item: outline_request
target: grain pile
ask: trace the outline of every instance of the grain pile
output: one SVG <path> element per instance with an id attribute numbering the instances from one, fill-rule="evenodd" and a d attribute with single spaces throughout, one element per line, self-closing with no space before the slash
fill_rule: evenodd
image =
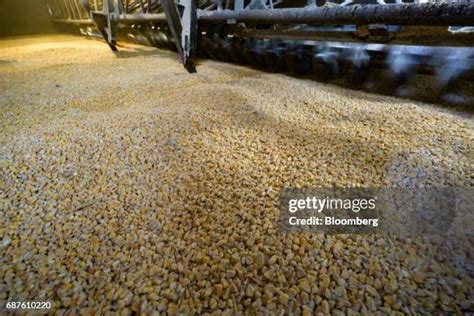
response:
<path id="1" fill-rule="evenodd" d="M 0 230 L 0 300 L 52 300 L 56 312 L 94 313 L 112 311 L 178 314 L 201 313 L 279 313 L 352 315 L 380 313 L 437 312 L 461 313 L 473 309 L 473 285 L 472 238 L 463 236 L 454 242 L 423 237 L 403 240 L 382 236 L 285 234 L 277 229 L 279 189 L 285 186 L 378 186 L 417 182 L 464 186 L 472 184 L 472 117 L 430 105 L 371 94 L 210 61 L 201 62 L 198 74 L 190 75 L 176 62 L 174 54 L 149 48 L 123 47 L 116 57 L 103 43 L 79 38 L 56 36 L 0 42 L 0 115 L 1 119 Z"/>

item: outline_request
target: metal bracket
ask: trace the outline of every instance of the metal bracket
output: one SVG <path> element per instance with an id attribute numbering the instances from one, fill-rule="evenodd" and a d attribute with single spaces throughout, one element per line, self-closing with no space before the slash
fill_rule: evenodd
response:
<path id="1" fill-rule="evenodd" d="M 86 11 L 90 16 L 92 20 L 112 51 L 117 51 L 116 42 L 116 36 L 114 16 L 114 5 L 113 0 L 105 0 L 104 4 L 104 8 L 103 12 L 99 12 L 91 11 L 89 4 L 87 0 L 81 0 L 81 4 Z"/>
<path id="2" fill-rule="evenodd" d="M 178 0 L 178 4 L 173 1 L 175 0 L 162 0 L 161 4 L 166 16 L 167 21 L 178 52 L 185 68 L 191 73 L 196 72 L 194 61 L 196 54 L 197 30 L 197 7 L 196 0 Z"/>
<path id="3" fill-rule="evenodd" d="M 109 46 L 112 51 L 117 51 L 116 42 L 115 29 L 115 25 L 114 21 L 110 17 L 110 15 L 103 14 L 97 13 L 91 13 L 91 17 L 94 23 Z"/>

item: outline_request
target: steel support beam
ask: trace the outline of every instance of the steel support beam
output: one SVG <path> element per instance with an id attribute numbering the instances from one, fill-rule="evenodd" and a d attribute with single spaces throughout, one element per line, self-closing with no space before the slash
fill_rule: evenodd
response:
<path id="1" fill-rule="evenodd" d="M 321 41 L 341 42 L 393 44 L 406 45 L 448 46 L 460 46 L 464 47 L 473 45 L 474 33 L 453 33 L 448 31 L 445 27 L 437 27 L 445 29 L 430 32 L 419 27 L 413 26 L 402 31 L 390 32 L 382 36 L 372 36 L 369 32 L 365 35 L 358 32 L 324 31 L 288 30 L 271 30 L 245 29 L 236 31 L 234 35 L 240 37 L 247 37 L 265 39 L 278 39 L 283 40 L 287 39 L 298 40 Z"/>
<path id="2" fill-rule="evenodd" d="M 265 10 L 261 9 L 247 9 L 239 11 L 233 10 L 221 10 L 211 11 L 197 10 L 197 18 L 198 22 L 226 23 L 232 21 L 255 24 L 298 24 L 321 25 L 363 25 L 380 23 L 384 24 L 399 25 L 451 26 L 456 25 L 470 26 L 474 24 L 474 3 L 437 3 L 431 4 L 377 5 L 358 5 L 341 7 L 325 8 L 310 7 L 300 8 L 276 9 Z M 122 14 L 115 16 L 114 21 L 121 23 L 166 22 L 166 15 L 161 13 L 149 14 Z"/>
<path id="3" fill-rule="evenodd" d="M 180 4 L 182 5 L 184 9 L 181 17 L 182 31 L 181 35 L 182 57 L 182 61 L 186 68 L 190 72 L 196 72 L 194 64 L 194 59 L 196 55 L 197 41 L 197 3 L 196 5 L 197 0 L 181 0 Z"/>
<path id="4" fill-rule="evenodd" d="M 161 0 L 161 4 L 164 10 L 170 31 L 172 35 L 178 52 L 182 60 L 184 67 L 191 73 L 196 72 L 194 64 L 194 60 L 196 52 L 197 28 L 197 13 L 196 0 L 181 0 L 179 6 L 183 9 L 181 16 L 176 4 L 175 4 L 174 0 Z"/>
<path id="5" fill-rule="evenodd" d="M 149 22 L 166 23 L 166 15 L 163 13 L 156 13 L 154 14 L 151 13 L 147 14 L 122 14 L 118 15 L 115 19 L 116 22 L 120 23 L 129 24 L 138 23 Z"/>
<path id="6" fill-rule="evenodd" d="M 474 25 L 474 3 L 458 3 L 452 4 L 440 3 L 438 4 L 426 4 L 382 5 L 368 5 L 362 6 L 358 5 L 342 7 L 320 8 L 314 7 L 265 10 L 261 9 L 245 10 L 240 11 L 230 10 L 211 11 L 197 10 L 197 20 L 201 22 L 224 23 L 231 21 L 256 24 L 272 24 L 276 23 L 287 24 L 332 25 L 342 25 L 346 24 L 357 25 L 363 25 L 381 23 L 395 25 L 412 25 L 445 26 L 460 25 L 467 26 Z M 158 13 L 153 14 L 120 14 L 113 19 L 120 23 L 166 22 L 166 14 Z M 69 20 L 73 23 L 77 23 L 78 20 Z M 61 22 L 68 22 L 68 20 L 57 20 Z"/>
<path id="7" fill-rule="evenodd" d="M 52 22 L 59 23 L 73 24 L 80 25 L 94 25 L 94 22 L 90 19 L 82 19 L 78 20 L 72 19 L 56 19 Z"/>
<path id="8" fill-rule="evenodd" d="M 172 35 L 178 52 L 181 57 L 183 53 L 181 42 L 181 36 L 182 28 L 179 13 L 174 1 L 175 0 L 161 0 L 161 4 L 164 11 L 169 28 Z"/>
<path id="9" fill-rule="evenodd" d="M 360 25 L 380 23 L 396 25 L 418 25 L 441 26 L 464 25 L 474 25 L 474 3 L 444 3 L 422 4 L 415 3 L 411 4 L 389 5 L 365 5 L 343 6 L 328 8 L 309 7 L 265 10 L 261 9 L 247 9 L 239 11 L 233 10 L 209 11 L 198 11 L 198 17 L 199 21 L 219 23 L 226 23 L 230 21 L 258 24 L 274 24 L 279 23 L 288 24 L 332 25 L 345 24 Z"/>

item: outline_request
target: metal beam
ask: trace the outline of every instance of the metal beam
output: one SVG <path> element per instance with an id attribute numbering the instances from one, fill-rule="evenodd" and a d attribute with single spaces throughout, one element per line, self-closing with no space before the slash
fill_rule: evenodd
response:
<path id="1" fill-rule="evenodd" d="M 182 31 L 181 36 L 182 56 L 182 61 L 186 68 L 190 72 L 196 72 L 194 61 L 196 53 L 197 43 L 197 5 L 196 0 L 181 0 L 180 5 L 182 5 L 184 9 L 181 17 Z"/>
<path id="2" fill-rule="evenodd" d="M 177 6 L 173 0 L 162 0 L 161 4 L 164 10 L 170 31 L 172 35 L 178 52 L 185 68 L 191 73 L 196 72 L 194 61 L 196 49 L 197 31 L 197 15 L 196 0 L 184 0 L 180 1 L 179 5 L 183 10 L 180 16 Z"/>
<path id="3" fill-rule="evenodd" d="M 421 29 L 414 25 L 411 29 L 406 29 L 402 31 L 390 32 L 383 36 L 371 36 L 370 33 L 365 36 L 357 32 L 325 31 L 297 30 L 273 30 L 245 29 L 236 31 L 233 36 L 242 37 L 248 37 L 266 39 L 275 39 L 286 40 L 284 39 L 298 40 L 343 42 L 392 44 L 409 45 L 447 46 L 473 46 L 474 33 L 455 33 L 449 32 L 445 27 L 441 30 L 435 26 L 436 34 L 432 31 Z"/>
<path id="4" fill-rule="evenodd" d="M 437 3 L 431 4 L 377 5 L 357 5 L 344 7 L 322 8 L 307 7 L 303 8 L 273 9 L 268 10 L 258 9 L 235 11 L 237 10 L 221 10 L 213 11 L 197 10 L 197 19 L 201 22 L 224 23 L 234 21 L 255 24 L 271 24 L 275 23 L 290 24 L 329 25 L 363 25 L 381 23 L 395 25 L 451 26 L 456 25 L 469 26 L 474 25 L 474 3 Z M 113 19 L 118 23 L 166 22 L 166 15 L 162 13 L 151 13 L 147 14 L 120 14 Z"/>
<path id="5" fill-rule="evenodd" d="M 181 36 L 182 28 L 178 11 L 176 6 L 174 0 L 161 0 L 161 4 L 163 9 L 165 13 L 169 28 L 172 35 L 178 52 L 181 57 L 183 55 L 183 51 L 181 43 Z"/>
<path id="6" fill-rule="evenodd" d="M 329 8 L 308 7 L 266 10 L 260 9 L 206 11 L 198 10 L 198 17 L 199 21 L 219 23 L 226 23 L 230 21 L 258 24 L 273 24 L 277 23 L 290 24 L 331 25 L 344 24 L 361 25 L 379 23 L 398 25 L 420 25 L 441 26 L 464 25 L 474 25 L 474 3 L 435 3 L 427 4 L 411 3 L 413 4 L 389 5 L 367 5 L 341 6 Z"/>
<path id="7" fill-rule="evenodd" d="M 151 22 L 159 22 L 166 23 L 166 15 L 163 13 L 150 13 L 146 14 L 121 14 L 119 15 L 115 18 L 116 22 L 121 23 L 128 23 L 132 24 L 134 23 Z"/>
<path id="8" fill-rule="evenodd" d="M 78 20 L 70 19 L 56 19 L 52 21 L 56 23 L 66 23 L 80 25 L 94 25 L 94 22 L 90 19 L 82 19 Z"/>

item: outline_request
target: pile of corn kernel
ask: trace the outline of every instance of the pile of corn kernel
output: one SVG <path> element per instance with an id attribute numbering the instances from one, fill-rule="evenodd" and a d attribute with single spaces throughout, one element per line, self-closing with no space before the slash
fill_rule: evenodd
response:
<path id="1" fill-rule="evenodd" d="M 363 186 L 368 187 L 418 183 L 457 186 L 472 186 L 472 116 L 437 106 L 368 93 L 212 61 L 200 62 L 197 74 L 187 74 L 173 53 L 136 46 L 121 47 L 115 56 L 103 42 L 65 36 L 0 40 L 0 265 L 0 300 L 52 301 L 54 313 L 92 314 L 109 312 L 159 314 L 247 314 L 358 315 L 422 313 L 462 313 L 473 310 L 473 279 L 472 236 L 462 236 L 454 241 L 423 237 L 403 239 L 384 235 L 330 235 L 282 232 L 278 227 L 280 188 L 289 187 Z"/>

